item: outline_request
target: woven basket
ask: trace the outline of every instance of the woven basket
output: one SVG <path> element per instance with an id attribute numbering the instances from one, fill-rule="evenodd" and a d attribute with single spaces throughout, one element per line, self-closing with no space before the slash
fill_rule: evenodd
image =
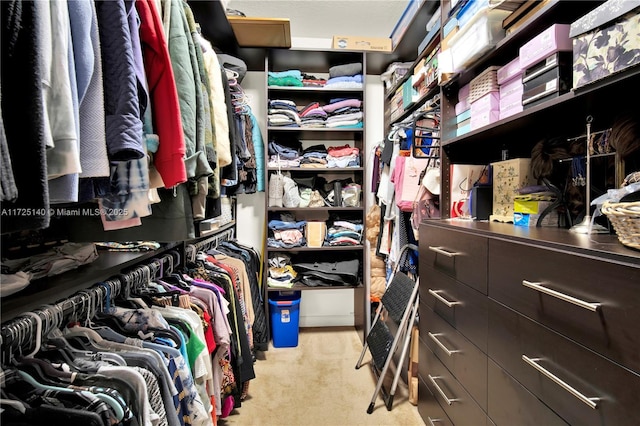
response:
<path id="1" fill-rule="evenodd" d="M 480 74 L 470 81 L 470 87 L 469 102 L 473 102 L 489 92 L 500 90 L 497 81 L 497 72 L 500 67 L 496 66 L 491 66 L 486 69 Z"/>
<path id="2" fill-rule="evenodd" d="M 640 249 L 640 202 L 625 202 L 615 203 L 607 201 L 602 204 L 602 213 L 605 214 L 612 224 L 617 234 L 619 241 L 625 246 L 636 249 Z"/>

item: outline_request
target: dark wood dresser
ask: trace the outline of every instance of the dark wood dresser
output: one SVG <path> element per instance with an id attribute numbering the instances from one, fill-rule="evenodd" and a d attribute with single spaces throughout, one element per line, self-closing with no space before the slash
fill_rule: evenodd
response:
<path id="1" fill-rule="evenodd" d="M 420 230 L 420 308 L 419 411 L 427 424 L 484 425 L 640 425 L 640 252 L 625 247 L 612 235 L 581 235 L 558 229 L 516 227 L 510 224 L 440 220 L 422 223 Z"/>

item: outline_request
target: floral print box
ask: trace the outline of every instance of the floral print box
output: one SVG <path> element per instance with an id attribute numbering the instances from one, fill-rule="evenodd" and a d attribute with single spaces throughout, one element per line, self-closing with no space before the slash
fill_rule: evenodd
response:
<path id="1" fill-rule="evenodd" d="M 640 2 L 625 0 L 609 0 L 575 22 L 571 25 L 570 36 L 573 40 L 573 87 L 577 88 L 601 79 L 640 63 Z"/>

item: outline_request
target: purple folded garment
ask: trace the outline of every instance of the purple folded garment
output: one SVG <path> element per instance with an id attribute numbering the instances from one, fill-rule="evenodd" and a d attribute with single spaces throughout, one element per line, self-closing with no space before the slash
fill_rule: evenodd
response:
<path id="1" fill-rule="evenodd" d="M 322 107 L 325 112 L 330 113 L 338 109 L 345 107 L 361 107 L 362 101 L 358 99 L 346 99 L 341 101 L 329 104 Z"/>
<path id="2" fill-rule="evenodd" d="M 312 109 L 304 111 L 304 112 L 299 115 L 302 117 L 306 117 L 311 115 L 320 116 L 327 116 L 327 112 L 321 107 L 317 107 Z"/>

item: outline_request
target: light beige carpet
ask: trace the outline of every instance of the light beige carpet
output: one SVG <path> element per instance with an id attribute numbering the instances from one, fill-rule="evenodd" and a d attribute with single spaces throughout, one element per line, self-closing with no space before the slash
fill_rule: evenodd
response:
<path id="1" fill-rule="evenodd" d="M 357 331 L 351 327 L 330 327 L 324 328 L 300 328 L 298 346 L 294 348 L 275 348 L 271 346 L 255 364 L 256 378 L 250 382 L 247 399 L 225 419 L 219 420 L 219 426 L 242 425 L 300 425 L 345 426 L 358 425 L 421 426 L 425 424 L 420 417 L 416 407 L 409 402 L 407 385 L 401 379 L 396 390 L 392 410 L 388 411 L 381 396 L 377 396 L 373 413 L 366 413 L 375 389 L 376 379 L 370 367 L 371 357 L 367 349 L 362 368 L 356 370 L 355 366 L 362 349 L 362 343 Z"/>

